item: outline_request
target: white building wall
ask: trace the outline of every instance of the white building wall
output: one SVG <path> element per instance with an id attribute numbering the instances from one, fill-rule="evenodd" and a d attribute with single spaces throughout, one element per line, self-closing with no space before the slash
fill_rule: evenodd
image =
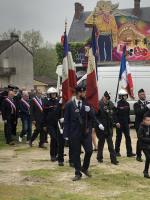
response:
<path id="1" fill-rule="evenodd" d="M 3 85 L 7 86 L 9 84 L 13 84 L 19 87 L 20 88 L 26 88 L 29 90 L 33 89 L 33 56 L 18 42 L 16 42 L 9 48 L 0 55 L 0 59 L 1 67 L 6 67 L 6 59 L 7 61 L 7 66 L 16 68 L 16 74 L 14 75 L 12 75 L 8 78 L 0 77 L 0 82 L 2 82 L 2 86 Z M 5 64 L 4 66 L 2 65 Z M 7 82 L 8 80 L 8 84 Z"/>

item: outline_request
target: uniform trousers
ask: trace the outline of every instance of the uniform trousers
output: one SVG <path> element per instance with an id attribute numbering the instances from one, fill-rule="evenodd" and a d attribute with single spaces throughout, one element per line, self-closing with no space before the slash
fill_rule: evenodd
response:
<path id="1" fill-rule="evenodd" d="M 75 175 L 80 175 L 81 177 L 81 171 L 87 171 L 89 167 L 90 163 L 90 159 L 93 151 L 92 142 L 92 138 L 91 134 L 87 134 L 86 136 L 82 135 L 78 137 L 74 136 L 70 137 L 69 140 L 70 138 L 70 143 L 73 156 L 73 162 L 75 169 Z M 81 151 L 81 146 L 83 146 L 85 153 L 83 163 L 82 167 L 81 165 L 81 161 L 80 157 Z"/>

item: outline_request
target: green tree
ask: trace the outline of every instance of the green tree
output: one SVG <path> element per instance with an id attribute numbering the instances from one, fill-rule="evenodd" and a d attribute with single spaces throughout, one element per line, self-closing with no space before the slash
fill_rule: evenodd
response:
<path id="1" fill-rule="evenodd" d="M 42 76 L 42 75 L 52 78 L 50 79 L 55 79 L 57 78 L 56 71 L 57 59 L 56 50 L 54 49 L 52 49 L 44 47 L 39 49 L 38 48 L 35 52 L 34 57 L 34 69 L 35 75 Z"/>
<path id="2" fill-rule="evenodd" d="M 27 31 L 22 34 L 22 41 L 25 46 L 31 51 L 32 51 L 34 55 L 35 51 L 43 46 L 43 38 L 40 32 L 41 31 L 30 30 L 32 31 Z"/>

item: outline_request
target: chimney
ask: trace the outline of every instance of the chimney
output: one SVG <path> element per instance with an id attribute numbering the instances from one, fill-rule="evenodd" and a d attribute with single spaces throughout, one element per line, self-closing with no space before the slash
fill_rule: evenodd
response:
<path id="1" fill-rule="evenodd" d="M 12 41 L 16 41 L 19 40 L 19 35 L 15 34 L 17 33 L 11 32 L 10 37 Z"/>
<path id="2" fill-rule="evenodd" d="M 138 17 L 139 17 L 141 13 L 140 4 L 140 0 L 134 0 L 134 5 L 133 14 Z"/>
<path id="3" fill-rule="evenodd" d="M 80 19 L 81 15 L 84 10 L 84 6 L 83 8 L 82 4 L 81 4 L 77 2 L 75 4 L 75 19 L 78 20 Z"/>

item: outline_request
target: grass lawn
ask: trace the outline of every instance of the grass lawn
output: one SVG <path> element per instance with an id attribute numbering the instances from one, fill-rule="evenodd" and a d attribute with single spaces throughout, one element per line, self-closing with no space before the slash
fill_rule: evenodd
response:
<path id="1" fill-rule="evenodd" d="M 133 158 L 129 159 L 124 156 L 119 159 L 121 165 L 117 166 L 110 165 L 109 156 L 106 152 L 105 154 L 105 162 L 99 165 L 96 161 L 96 155 L 94 152 L 92 159 L 90 170 L 92 174 L 92 178 L 86 178 L 84 175 L 82 180 L 74 183 L 71 179 L 74 173 L 73 169 L 69 167 L 66 159 L 64 167 L 60 167 L 55 163 L 51 163 L 49 160 L 49 150 L 42 150 L 36 147 L 31 149 L 26 145 L 18 145 L 15 147 L 10 147 L 4 144 L 3 130 L 2 125 L 0 125 L 0 163 L 2 163 L 0 166 L 0 200 L 144 200 L 150 200 L 150 180 L 142 178 L 142 170 L 145 163 L 139 163 Z"/>

